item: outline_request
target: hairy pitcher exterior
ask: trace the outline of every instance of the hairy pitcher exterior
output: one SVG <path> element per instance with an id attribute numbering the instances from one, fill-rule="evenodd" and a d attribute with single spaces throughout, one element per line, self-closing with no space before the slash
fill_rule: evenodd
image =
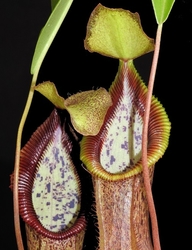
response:
<path id="1" fill-rule="evenodd" d="M 151 250 L 153 249 L 151 240 L 151 236 L 149 226 L 149 217 L 148 208 L 143 181 L 142 175 L 141 173 L 128 178 L 127 180 L 117 181 L 107 181 L 100 178 L 93 178 L 94 187 L 96 203 L 96 208 L 98 216 L 98 222 L 100 233 L 100 249 L 106 249 L 104 250 L 115 249 L 144 250 Z M 154 170 L 151 168 L 151 172 Z"/>
<path id="2" fill-rule="evenodd" d="M 92 176 L 98 221 L 99 235 L 99 246 L 100 250 L 120 249 L 139 250 L 153 250 L 149 221 L 149 213 L 142 173 L 141 148 L 141 136 L 143 123 L 142 119 L 144 112 L 144 105 L 146 97 L 147 89 L 137 72 L 132 61 L 126 62 L 120 61 L 118 72 L 114 81 L 109 90 L 114 104 L 108 109 L 104 123 L 99 133 L 95 136 L 85 136 L 81 142 L 81 159 Z M 167 148 L 170 130 L 170 123 L 164 108 L 154 96 L 152 99 L 149 125 L 148 140 L 148 163 L 151 182 L 152 182 L 155 163 L 161 158 Z"/>

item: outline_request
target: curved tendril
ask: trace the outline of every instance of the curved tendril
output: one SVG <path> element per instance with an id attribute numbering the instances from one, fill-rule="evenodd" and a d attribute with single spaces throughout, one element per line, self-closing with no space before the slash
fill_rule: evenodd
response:
<path id="1" fill-rule="evenodd" d="M 21 119 L 18 130 L 16 143 L 15 162 L 14 171 L 13 190 L 13 194 L 14 214 L 14 222 L 16 238 L 18 249 L 19 250 L 24 250 L 20 226 L 19 208 L 18 197 L 18 181 L 19 171 L 20 159 L 21 141 L 23 129 L 28 113 L 30 108 L 34 93 L 34 87 L 36 84 L 36 82 L 39 70 L 37 70 L 33 76 L 30 89 L 27 100 Z"/>

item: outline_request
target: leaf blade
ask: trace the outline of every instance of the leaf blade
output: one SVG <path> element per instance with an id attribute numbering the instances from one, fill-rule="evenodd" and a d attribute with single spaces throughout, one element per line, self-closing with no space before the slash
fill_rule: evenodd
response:
<path id="1" fill-rule="evenodd" d="M 59 1 L 60 0 L 51 0 L 51 10 L 53 11 L 55 7 Z"/>
<path id="2" fill-rule="evenodd" d="M 62 23 L 65 17 L 68 12 L 73 0 L 60 0 L 54 8 L 50 16 L 42 30 L 38 39 L 33 57 L 31 67 L 31 74 L 33 74 L 37 71 L 38 71 L 46 54 Z"/>
<path id="3" fill-rule="evenodd" d="M 152 3 L 156 19 L 157 23 L 160 24 L 164 23 L 167 19 L 170 13 L 172 8 L 175 1 L 176 0 L 152 0 Z"/>

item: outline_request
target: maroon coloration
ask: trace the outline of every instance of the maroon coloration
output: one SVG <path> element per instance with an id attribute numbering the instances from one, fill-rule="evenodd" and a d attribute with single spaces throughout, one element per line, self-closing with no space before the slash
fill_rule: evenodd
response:
<path id="1" fill-rule="evenodd" d="M 126 62 L 120 61 L 119 69 L 115 79 L 110 88 L 109 91 L 111 95 L 113 104 L 108 110 L 102 127 L 99 133 L 95 136 L 88 136 L 83 138 L 81 142 L 81 147 L 80 158 L 87 168 L 89 172 L 96 176 L 100 177 L 106 180 L 120 180 L 135 174 L 141 172 L 142 168 L 142 162 L 140 158 L 137 163 L 133 165 L 131 164 L 128 166 L 129 170 L 124 172 L 118 173 L 117 174 L 111 173 L 105 170 L 101 165 L 100 157 L 103 144 L 107 135 L 108 131 L 117 109 L 120 99 L 124 94 L 123 89 L 126 88 L 126 81 L 127 84 L 129 95 L 130 100 L 138 113 L 142 117 L 144 117 L 146 96 L 147 92 L 147 88 L 141 79 L 134 66 L 132 61 Z M 170 123 L 168 118 L 164 109 L 158 100 L 154 97 L 152 97 L 151 105 L 149 122 L 148 139 L 148 151 L 147 155 L 148 161 L 148 165 L 151 166 L 155 164 L 164 153 L 168 145 L 168 141 L 170 133 Z"/>
<path id="2" fill-rule="evenodd" d="M 85 228 L 86 223 L 84 215 L 82 215 L 75 221 L 74 225 L 64 231 L 58 232 L 52 232 L 45 229 L 39 221 L 33 207 L 32 200 L 32 190 L 34 178 L 36 173 L 39 161 L 45 149 L 51 142 L 54 138 L 54 133 L 57 127 L 61 126 L 59 117 L 56 108 L 51 114 L 47 120 L 34 132 L 31 138 L 21 151 L 20 166 L 19 181 L 18 185 L 19 197 L 19 204 L 20 212 L 22 219 L 39 233 L 47 237 L 58 240 L 65 239 L 79 232 Z M 69 155 L 72 148 L 71 142 L 69 140 L 68 136 L 63 128 L 62 138 L 62 142 Z"/>

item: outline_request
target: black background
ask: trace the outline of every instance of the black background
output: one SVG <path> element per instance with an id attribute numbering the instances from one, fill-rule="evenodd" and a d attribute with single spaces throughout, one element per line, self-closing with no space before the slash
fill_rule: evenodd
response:
<path id="1" fill-rule="evenodd" d="M 162 39 L 160 55 L 155 84 L 154 93 L 165 107 L 171 121 L 172 127 L 169 147 L 163 157 L 156 165 L 153 187 L 154 196 L 157 212 L 162 250 L 183 249 L 190 249 L 190 238 L 188 228 L 191 218 L 189 211 L 190 192 L 191 142 L 191 122 L 190 118 L 191 112 L 191 88 L 192 28 L 192 5 L 190 0 L 176 0 L 170 16 L 164 25 Z M 0 121 L 0 188 L 1 192 L 0 205 L 0 250 L 17 250 L 14 232 L 12 193 L 9 188 L 9 177 L 14 167 L 14 158 L 17 130 L 31 83 L 30 66 L 36 42 L 40 31 L 49 16 L 51 9 L 49 1 L 41 0 L 36 1 L 24 0 L 1 1 L 0 6 L 0 105 L 1 112 Z M 44 61 L 39 74 L 38 83 L 48 80 L 54 81 L 60 94 L 65 97 L 80 90 L 87 90 L 102 86 L 108 89 L 115 76 L 118 64 L 117 60 L 106 58 L 100 55 L 90 53 L 84 49 L 83 42 L 86 32 L 86 26 L 90 13 L 99 2 L 94 0 L 85 1 L 75 0 Z M 120 7 L 140 14 L 142 26 L 148 36 L 155 38 L 157 27 L 150 0 L 115 0 L 111 1 L 99 1 L 107 7 Z M 23 144 L 28 140 L 32 132 L 42 123 L 54 107 L 43 97 L 36 92 L 33 101 L 23 134 Z M 149 74 L 152 53 L 137 59 L 135 63 L 143 79 L 147 82 Z M 86 249 L 94 249 L 95 242 L 94 237 L 95 232 L 90 222 L 86 239 Z"/>

